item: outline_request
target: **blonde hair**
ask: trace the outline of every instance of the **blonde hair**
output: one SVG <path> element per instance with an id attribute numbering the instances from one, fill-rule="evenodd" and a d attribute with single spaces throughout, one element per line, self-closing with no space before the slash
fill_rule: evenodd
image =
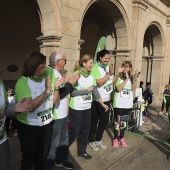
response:
<path id="1" fill-rule="evenodd" d="M 131 68 L 130 72 L 129 70 L 129 75 L 131 75 L 132 70 L 132 62 L 130 61 L 126 61 L 128 60 L 124 61 L 122 64 L 122 68 L 123 67 L 127 65 Z"/>
<path id="2" fill-rule="evenodd" d="M 82 55 L 84 56 L 79 59 L 81 60 L 77 60 L 74 66 L 73 71 L 74 72 L 80 69 L 80 67 L 83 67 L 83 63 L 87 63 L 90 59 L 93 59 L 93 56 L 89 54 L 84 54 L 86 55 Z"/>

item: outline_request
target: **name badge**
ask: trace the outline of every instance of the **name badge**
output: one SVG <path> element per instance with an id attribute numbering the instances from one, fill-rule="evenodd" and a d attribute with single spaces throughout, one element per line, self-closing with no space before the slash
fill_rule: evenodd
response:
<path id="1" fill-rule="evenodd" d="M 129 97 L 130 95 L 130 91 L 132 90 L 128 89 L 123 89 L 120 93 L 121 97 Z"/>
<path id="2" fill-rule="evenodd" d="M 109 85 L 104 86 L 104 90 L 106 94 L 111 93 L 113 91 L 113 87 L 112 84 L 107 84 Z"/>
<path id="3" fill-rule="evenodd" d="M 81 103 L 91 103 L 92 101 L 92 95 L 85 95 L 81 96 Z"/>
<path id="4" fill-rule="evenodd" d="M 37 113 L 37 118 L 39 126 L 42 126 L 50 123 L 53 119 L 52 108 L 50 108 L 42 112 Z"/>

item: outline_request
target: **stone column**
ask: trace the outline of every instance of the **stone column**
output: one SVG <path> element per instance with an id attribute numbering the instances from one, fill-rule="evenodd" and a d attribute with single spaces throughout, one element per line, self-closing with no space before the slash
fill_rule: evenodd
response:
<path id="1" fill-rule="evenodd" d="M 47 66 L 49 63 L 49 57 L 51 53 L 51 52 L 55 51 L 59 51 L 60 49 L 60 43 L 61 37 L 57 36 L 41 36 L 36 39 L 41 43 L 40 47 L 40 51 L 46 56 L 47 56 Z"/>
<path id="2" fill-rule="evenodd" d="M 139 70 L 140 71 L 142 63 L 142 52 L 143 48 L 144 32 L 145 18 L 147 8 L 147 4 L 140 0 L 134 0 L 133 2 L 133 6 L 132 10 L 133 10 L 132 14 L 132 18 L 131 41 L 132 42 L 131 51 L 130 57 L 133 63 L 134 68 Z"/>

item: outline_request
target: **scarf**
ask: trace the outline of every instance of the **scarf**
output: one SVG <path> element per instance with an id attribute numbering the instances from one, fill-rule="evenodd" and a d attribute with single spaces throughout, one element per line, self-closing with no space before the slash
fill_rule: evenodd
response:
<path id="1" fill-rule="evenodd" d="M 28 77 L 35 82 L 42 82 L 42 81 L 44 77 L 44 75 L 39 75 L 41 76 L 38 76 Z"/>
<path id="2" fill-rule="evenodd" d="M 88 77 L 89 76 L 91 72 L 87 72 L 81 68 L 79 70 L 80 74 L 84 76 L 84 77 Z"/>
<path id="3" fill-rule="evenodd" d="M 104 65 L 99 61 L 97 62 L 100 67 L 102 68 L 106 68 L 107 66 L 108 65 Z"/>

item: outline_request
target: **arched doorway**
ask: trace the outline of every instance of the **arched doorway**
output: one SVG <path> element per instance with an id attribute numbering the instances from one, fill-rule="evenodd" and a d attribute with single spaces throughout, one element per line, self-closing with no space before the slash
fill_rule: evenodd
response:
<path id="1" fill-rule="evenodd" d="M 16 1 L 3 1 L 1 2 L 0 11 L 1 11 L 0 16 L 0 26 L 1 24 L 0 33 L 0 51 L 1 61 L 0 66 L 2 69 L 2 73 L 0 74 L 2 81 L 3 79 L 5 83 L 8 87 L 10 86 L 14 87 L 14 82 L 21 76 L 22 70 L 22 66 L 27 53 L 29 53 L 33 51 L 40 51 L 39 44 L 39 42 L 35 39 L 41 35 L 41 31 L 40 18 L 39 18 L 37 2 L 34 0 L 28 0 L 26 1 L 20 0 Z M 19 69 L 13 69 L 11 70 L 9 69 L 11 65 L 17 67 L 14 67 Z"/>
<path id="2" fill-rule="evenodd" d="M 116 64 L 117 68 L 126 57 L 126 52 L 127 52 L 129 48 L 128 29 L 129 26 L 126 14 L 122 14 L 121 10 L 122 11 L 124 11 L 123 7 L 121 6 L 120 2 L 116 2 L 101 0 L 98 1 L 96 1 L 87 9 L 86 9 L 82 23 L 80 40 L 81 39 L 85 41 L 84 42 L 81 46 L 80 57 L 85 54 L 89 53 L 95 56 L 97 50 L 101 48 L 97 48 L 98 44 L 102 37 L 106 37 L 105 46 L 106 50 L 107 49 L 117 57 Z M 113 57 L 110 61 L 114 64 L 115 61 Z M 120 58 L 120 54 L 121 52 L 121 56 Z M 124 59 L 122 57 L 123 55 Z"/>
<path id="3" fill-rule="evenodd" d="M 154 93 L 154 96 L 159 96 L 159 89 L 161 78 L 161 66 L 163 58 L 163 42 L 162 31 L 158 24 L 156 23 L 151 23 L 149 27 L 146 30 L 144 36 L 142 60 L 142 66 L 141 79 L 144 83 L 145 86 L 147 81 L 152 83 L 152 87 L 151 87 Z"/>

